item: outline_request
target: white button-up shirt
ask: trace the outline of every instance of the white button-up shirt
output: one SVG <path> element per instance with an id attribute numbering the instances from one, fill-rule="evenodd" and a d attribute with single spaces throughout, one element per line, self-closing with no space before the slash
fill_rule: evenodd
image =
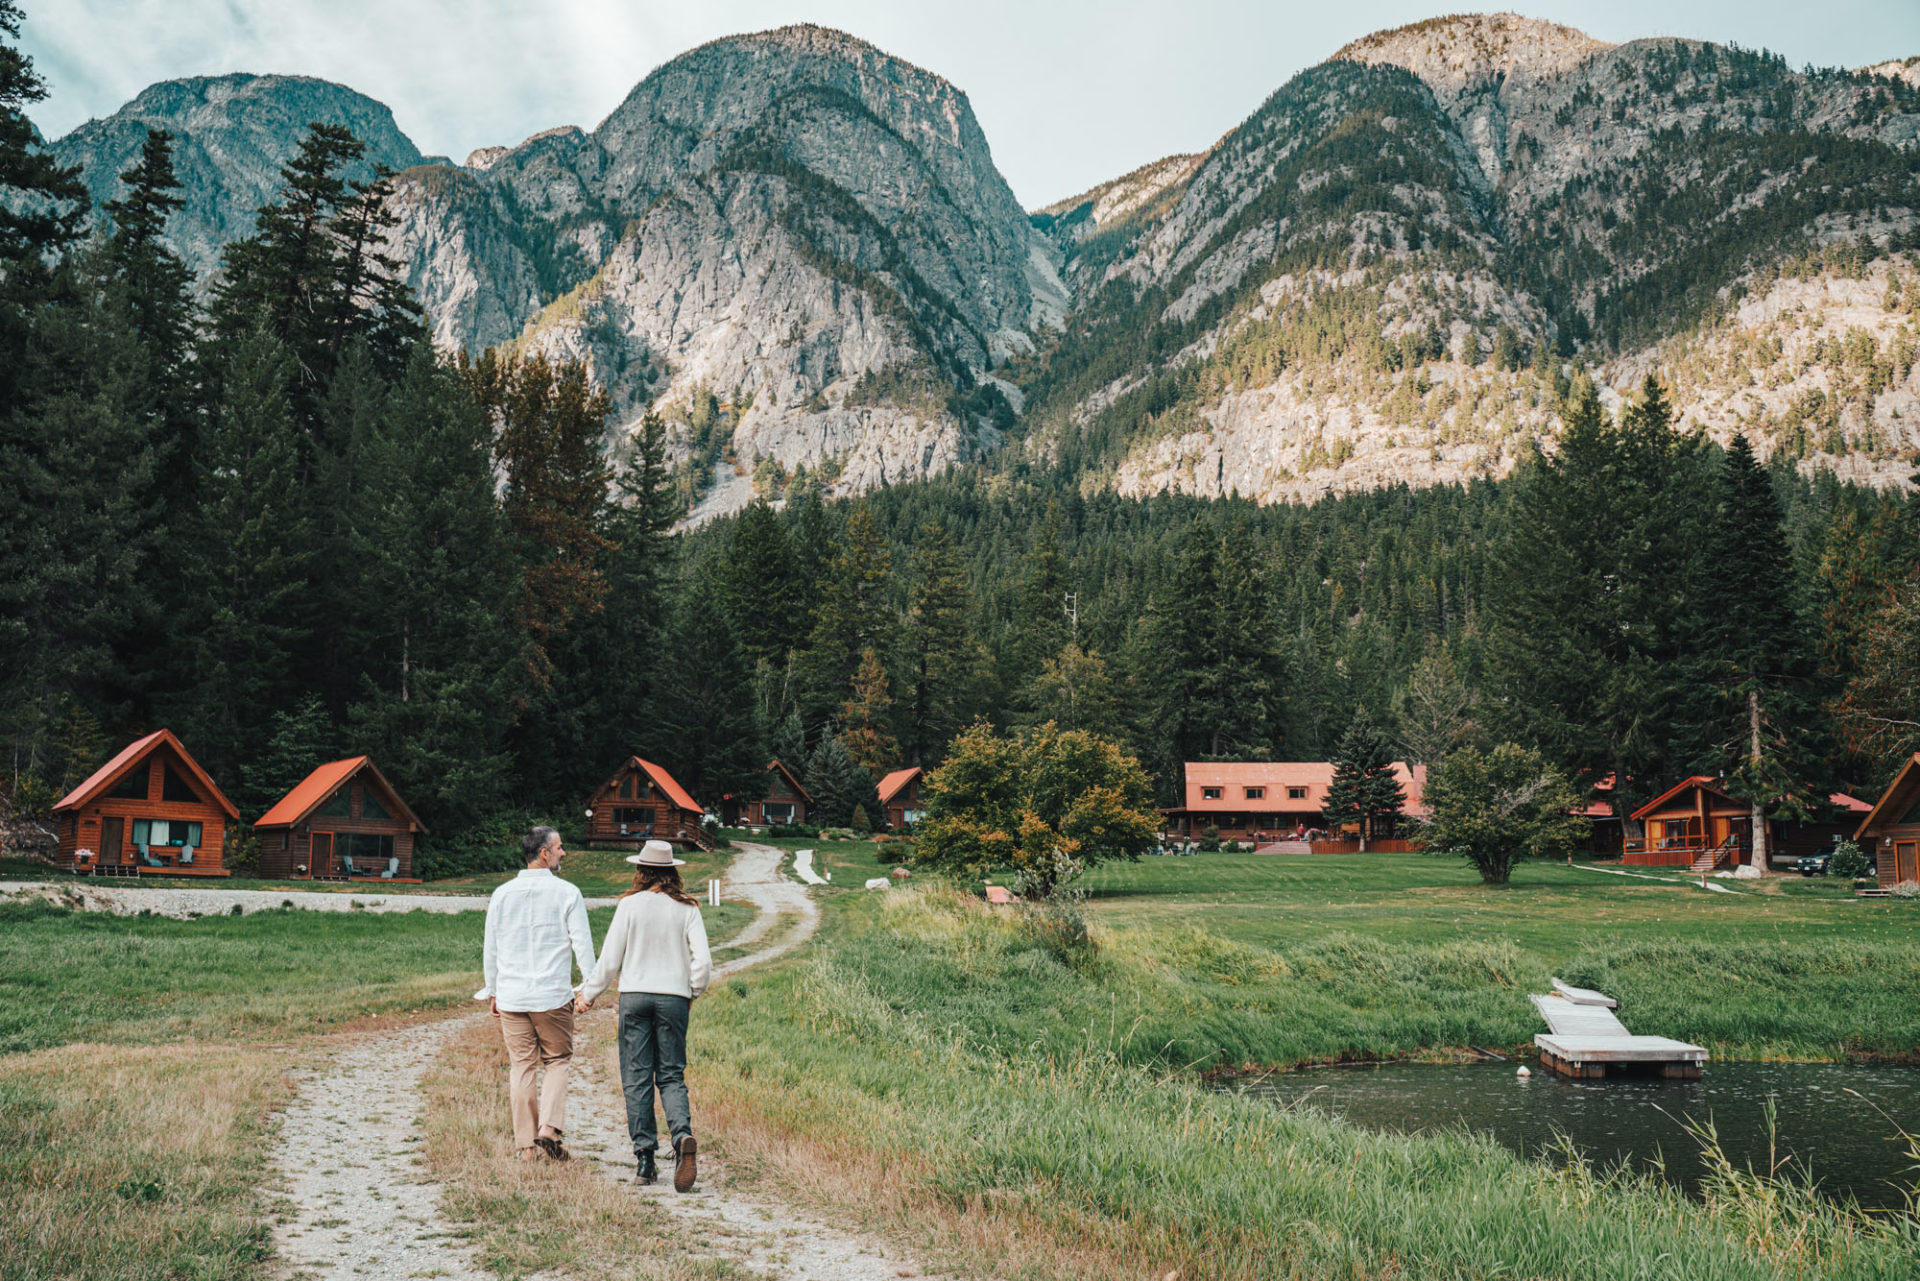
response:
<path id="1" fill-rule="evenodd" d="M 568 1003 L 573 997 L 572 964 L 577 961 L 583 979 L 594 974 L 596 963 L 582 891 L 545 868 L 528 868 L 495 890 L 490 899 L 485 926 L 484 953 L 485 987 L 475 996 L 479 999 L 493 998 L 499 1011 L 541 1013 Z"/>

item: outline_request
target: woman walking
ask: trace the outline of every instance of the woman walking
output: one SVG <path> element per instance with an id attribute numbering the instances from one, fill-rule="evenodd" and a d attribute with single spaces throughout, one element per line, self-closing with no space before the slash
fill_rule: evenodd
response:
<path id="1" fill-rule="evenodd" d="M 656 1089 L 667 1120 L 675 1158 L 674 1187 L 680 1194 L 691 1190 L 696 1179 L 696 1147 L 685 1081 L 686 1039 L 691 1003 L 706 991 L 711 975 L 711 953 L 698 904 L 684 892 L 670 844 L 651 839 L 626 862 L 637 865 L 632 887 L 621 897 L 591 980 L 582 988 L 578 1008 L 583 1011 L 617 979 L 619 995 L 619 1055 L 629 1128 L 642 1184 L 654 1183 L 657 1136 L 654 1100 Z"/>

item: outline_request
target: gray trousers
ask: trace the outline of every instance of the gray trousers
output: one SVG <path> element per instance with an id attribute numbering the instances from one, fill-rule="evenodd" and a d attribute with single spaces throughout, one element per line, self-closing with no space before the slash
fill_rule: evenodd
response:
<path id="1" fill-rule="evenodd" d="M 690 1105 L 685 1083 L 686 1039 L 691 1002 L 686 996 L 638 992 L 619 996 L 619 1057 L 630 1137 L 636 1154 L 652 1153 L 658 1144 L 653 1095 L 657 1089 L 675 1148 L 681 1138 L 691 1133 Z"/>

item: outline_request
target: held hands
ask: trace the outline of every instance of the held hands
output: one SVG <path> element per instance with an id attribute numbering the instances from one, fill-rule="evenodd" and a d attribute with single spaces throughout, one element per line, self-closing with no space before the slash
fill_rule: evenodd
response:
<path id="1" fill-rule="evenodd" d="M 576 995 L 574 1003 L 574 1012 L 577 1014 L 583 1014 L 592 1009 L 593 1001 L 581 995 Z"/>

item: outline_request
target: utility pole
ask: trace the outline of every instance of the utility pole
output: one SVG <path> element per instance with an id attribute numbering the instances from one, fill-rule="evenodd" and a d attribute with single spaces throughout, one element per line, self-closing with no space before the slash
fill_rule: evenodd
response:
<path id="1" fill-rule="evenodd" d="M 1064 611 L 1070 626 L 1070 640 L 1077 644 L 1078 600 L 1078 592 L 1068 592 L 1063 594 L 1063 601 Z"/>

